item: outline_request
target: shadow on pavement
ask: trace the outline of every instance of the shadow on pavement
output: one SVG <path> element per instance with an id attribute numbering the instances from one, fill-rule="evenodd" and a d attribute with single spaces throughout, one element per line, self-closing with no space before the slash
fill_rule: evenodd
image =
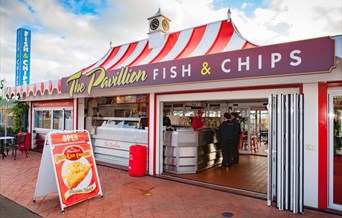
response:
<path id="1" fill-rule="evenodd" d="M 24 207 L 7 198 L 2 195 L 0 195 L 0 217 L 3 218 L 23 218 L 21 217 L 30 218 L 39 218 L 42 217 L 38 215 Z"/>

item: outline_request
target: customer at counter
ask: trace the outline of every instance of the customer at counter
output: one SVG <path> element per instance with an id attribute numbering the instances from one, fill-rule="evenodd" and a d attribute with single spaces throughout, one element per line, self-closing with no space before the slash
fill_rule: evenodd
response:
<path id="1" fill-rule="evenodd" d="M 232 120 L 231 119 L 231 115 L 228 113 L 224 113 L 224 120 L 221 124 L 219 128 L 220 134 L 220 140 L 222 152 L 223 157 L 221 166 L 218 168 L 225 169 L 231 167 L 233 164 L 233 155 L 234 149 L 233 147 L 235 146 L 234 141 L 235 132 L 234 131 L 234 125 Z"/>
<path id="2" fill-rule="evenodd" d="M 238 113 L 234 112 L 232 113 L 231 114 L 231 120 L 233 124 L 234 128 L 234 142 L 232 158 L 233 158 L 233 164 L 237 164 L 239 161 L 239 153 L 238 149 L 240 136 L 241 131 L 240 124 L 239 120 L 237 119 L 238 115 Z"/>
<path id="3" fill-rule="evenodd" d="M 169 117 L 167 116 L 165 112 L 163 114 L 163 126 L 170 127 L 171 125 L 171 121 Z"/>
<path id="4" fill-rule="evenodd" d="M 197 115 L 197 116 L 193 118 L 192 123 L 191 123 L 194 130 L 194 131 L 198 131 L 204 129 L 205 127 L 202 120 L 203 111 L 202 110 L 198 110 Z"/>

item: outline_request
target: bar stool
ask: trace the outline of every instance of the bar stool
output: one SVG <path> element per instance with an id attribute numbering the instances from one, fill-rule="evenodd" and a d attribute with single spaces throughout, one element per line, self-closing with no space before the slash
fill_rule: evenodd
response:
<path id="1" fill-rule="evenodd" d="M 257 153 L 258 149 L 258 141 L 257 136 L 251 136 L 251 152 L 256 153 Z"/>

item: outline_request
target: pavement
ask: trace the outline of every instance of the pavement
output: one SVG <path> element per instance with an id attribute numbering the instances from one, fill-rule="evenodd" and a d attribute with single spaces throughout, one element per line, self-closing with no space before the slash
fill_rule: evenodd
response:
<path id="1" fill-rule="evenodd" d="M 38 218 L 42 217 L 38 215 L 21 205 L 1 195 L 0 196 L 0 217 L 3 218 L 24 218 L 22 217 L 29 218 Z"/>
<path id="2" fill-rule="evenodd" d="M 180 217 L 204 217 L 244 217 L 248 218 L 267 217 L 282 217 L 286 218 L 295 217 L 307 217 L 311 218 L 322 217 L 342 217 L 338 214 L 334 214 L 310 209 L 304 209 L 304 214 L 296 215 L 289 211 L 281 211 L 274 207 L 268 207 L 265 199 L 258 199 L 227 192 L 168 180 L 150 176 L 138 177 L 132 177 L 128 175 L 127 171 L 103 166 L 97 166 L 104 198 L 96 197 L 65 208 L 65 213 L 62 215 L 58 194 L 52 193 L 44 196 L 38 197 L 34 204 L 33 199 L 41 157 L 41 153 L 31 151 L 27 159 L 24 154 L 18 153 L 17 160 L 9 157 L 0 160 L 0 218 L 15 217 L 62 217 L 66 218 L 73 217 L 149 217 L 155 218 Z M 53 171 L 50 176 L 54 176 Z"/>

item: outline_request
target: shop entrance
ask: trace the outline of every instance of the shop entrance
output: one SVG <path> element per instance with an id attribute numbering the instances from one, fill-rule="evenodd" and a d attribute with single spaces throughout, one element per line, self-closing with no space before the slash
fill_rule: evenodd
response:
<path id="1" fill-rule="evenodd" d="M 340 210 L 342 210 L 342 192 L 341 188 L 342 182 L 342 94 L 342 88 L 340 87 L 335 89 L 330 89 L 328 93 L 329 95 L 329 172 L 329 208 Z"/>
<path id="2" fill-rule="evenodd" d="M 267 105 L 268 99 L 238 99 L 236 100 L 198 101 L 191 101 L 163 102 L 161 108 L 162 114 L 170 119 L 171 125 L 164 125 L 161 132 L 163 140 L 162 164 L 164 176 L 177 178 L 223 187 L 245 190 L 252 192 L 263 194 L 267 194 L 267 152 L 268 114 Z M 222 152 L 219 138 L 218 129 L 223 120 L 223 114 L 227 112 L 230 113 L 234 112 L 238 113 L 238 118 L 241 128 L 240 140 L 238 145 L 239 151 L 239 163 L 234 165 L 228 169 L 224 169 L 218 168 L 222 160 Z M 197 116 L 199 110 L 203 111 L 202 120 L 206 128 L 196 133 L 191 125 L 195 116 Z"/>
<path id="3" fill-rule="evenodd" d="M 230 107 L 233 112 L 237 112 L 239 116 L 238 117 L 241 127 L 241 134 L 240 141 L 238 147 L 240 154 L 251 154 L 256 155 L 267 156 L 268 140 L 268 117 L 267 102 L 263 99 L 258 102 L 245 103 L 249 107 Z"/>

